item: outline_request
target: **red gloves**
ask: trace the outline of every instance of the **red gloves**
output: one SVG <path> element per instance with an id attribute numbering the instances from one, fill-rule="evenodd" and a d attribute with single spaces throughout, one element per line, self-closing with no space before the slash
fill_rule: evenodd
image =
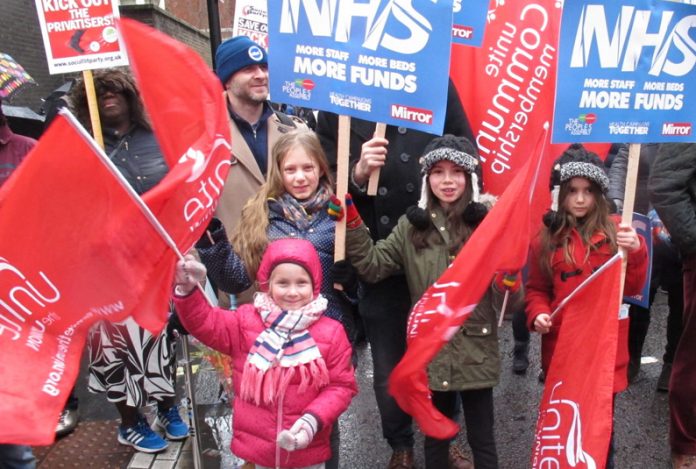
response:
<path id="1" fill-rule="evenodd" d="M 362 225 L 363 222 L 358 211 L 353 202 L 351 195 L 347 193 L 345 196 L 345 202 L 346 210 L 343 209 L 341 202 L 335 195 L 332 195 L 327 208 L 330 217 L 337 221 L 341 221 L 345 213 L 346 217 L 346 225 L 348 229 L 354 229 Z"/>

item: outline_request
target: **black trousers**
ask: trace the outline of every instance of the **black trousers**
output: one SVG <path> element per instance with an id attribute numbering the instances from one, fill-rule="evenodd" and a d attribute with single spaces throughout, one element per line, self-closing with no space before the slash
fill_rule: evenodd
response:
<path id="1" fill-rule="evenodd" d="M 475 469 L 498 469 L 498 461 L 494 433 L 494 419 L 493 388 L 487 388 L 474 390 L 445 392 L 433 391 L 433 403 L 438 410 L 451 419 L 457 413 L 457 407 L 460 397 L 465 420 L 468 442 L 472 450 Z M 448 458 L 451 439 L 443 440 L 426 437 L 424 446 L 426 469 L 442 469 L 448 467 Z"/>
<path id="2" fill-rule="evenodd" d="M 367 339 L 370 345 L 373 363 L 373 385 L 381 420 L 383 436 L 394 450 L 413 448 L 414 440 L 411 416 L 402 410 L 387 390 L 389 375 L 404 355 L 406 348 L 406 327 L 411 305 L 408 287 L 404 276 L 393 276 L 374 284 L 366 284 L 359 305 L 360 314 L 362 318 Z"/>

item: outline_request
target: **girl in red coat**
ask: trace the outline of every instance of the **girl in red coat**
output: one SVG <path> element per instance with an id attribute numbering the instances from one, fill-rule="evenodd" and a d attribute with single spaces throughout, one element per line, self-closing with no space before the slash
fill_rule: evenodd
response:
<path id="1" fill-rule="evenodd" d="M 205 267 L 190 255 L 178 263 L 176 271 L 175 306 L 186 329 L 207 346 L 231 356 L 233 363 L 234 406 L 232 451 L 236 455 L 255 464 L 257 469 L 269 467 L 321 469 L 331 456 L 329 438 L 333 424 L 346 409 L 357 390 L 351 359 L 351 348 L 341 323 L 323 315 L 328 302 L 320 293 L 322 271 L 318 255 L 311 242 L 300 239 L 279 239 L 269 244 L 262 258 L 257 275 L 259 290 L 255 295 L 253 304 L 243 305 L 235 312 L 211 307 L 195 285 L 205 278 Z"/>
<path id="2" fill-rule="evenodd" d="M 645 281 L 648 263 L 645 243 L 630 225 L 619 224 L 618 219 L 610 215 L 610 206 L 606 197 L 608 180 L 599 157 L 578 144 L 572 144 L 555 163 L 552 178 L 553 211 L 545 216 L 543 227 L 532 247 L 529 276 L 526 286 L 526 303 L 527 323 L 530 328 L 542 334 L 542 373 L 547 374 L 563 317 L 563 309 L 551 319 L 550 315 L 558 304 L 599 267 L 611 258 L 621 247 L 628 253 L 624 295 L 633 295 L 640 292 Z M 628 320 L 620 321 L 614 384 L 614 394 L 623 390 L 627 387 L 628 340 Z M 611 449 L 606 467 L 613 467 Z"/>

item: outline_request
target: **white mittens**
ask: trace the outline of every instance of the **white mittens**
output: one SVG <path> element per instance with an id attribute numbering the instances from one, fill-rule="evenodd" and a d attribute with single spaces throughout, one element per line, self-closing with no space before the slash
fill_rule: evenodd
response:
<path id="1" fill-rule="evenodd" d="M 198 283 L 204 281 L 206 277 L 206 269 L 204 265 L 198 261 L 196 259 L 193 255 L 187 254 L 184 258 L 184 260 L 177 261 L 175 273 L 175 292 L 177 295 L 184 296 L 189 294 L 196 287 Z"/>
<path id="2" fill-rule="evenodd" d="M 318 427 L 317 419 L 309 413 L 305 413 L 297 420 L 289 430 L 284 430 L 279 433 L 277 438 L 277 442 L 280 447 L 288 451 L 293 451 L 306 448 L 310 444 L 313 439 Z"/>

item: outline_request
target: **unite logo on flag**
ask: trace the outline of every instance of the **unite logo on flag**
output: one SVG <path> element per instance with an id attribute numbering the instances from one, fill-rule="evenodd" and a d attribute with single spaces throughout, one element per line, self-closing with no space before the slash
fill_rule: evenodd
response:
<path id="1" fill-rule="evenodd" d="M 584 451 L 582 441 L 582 423 L 579 403 L 568 399 L 554 398 L 554 394 L 562 386 L 563 380 L 554 384 L 549 397 L 548 406 L 544 409 L 545 415 L 539 415 L 541 429 L 537 431 L 533 459 L 533 467 L 566 467 L 566 461 L 571 468 L 581 466 L 589 469 L 596 469 L 596 464 L 594 458 Z"/>
<path id="2" fill-rule="evenodd" d="M 211 173 L 206 171 L 208 165 L 217 151 L 231 151 L 231 144 L 221 135 L 217 134 L 207 158 L 201 150 L 189 147 L 185 154 L 179 158 L 178 163 L 184 164 L 192 160 L 191 174 L 184 182 L 189 183 L 200 183 L 200 188 L 185 203 L 183 207 L 184 217 L 192 232 L 208 218 L 198 213 L 202 211 L 211 210 L 222 191 L 231 162 L 229 158 L 221 159 Z M 190 226 L 191 220 L 197 220 L 194 224 Z"/>
<path id="3" fill-rule="evenodd" d="M 432 327 L 431 322 L 438 316 L 447 318 L 452 317 L 462 317 L 467 315 L 474 310 L 476 304 L 472 304 L 458 309 L 455 311 L 448 305 L 447 292 L 451 290 L 455 290 L 462 285 L 458 282 L 452 282 L 444 283 L 436 282 L 430 287 L 437 291 L 433 293 L 426 292 L 414 306 L 408 319 L 407 328 L 407 337 L 411 338 L 425 333 L 424 329 Z M 459 328 L 458 327 L 448 328 L 444 333 L 443 340 L 449 341 Z M 432 304 L 439 301 L 436 305 Z"/>
<path id="4" fill-rule="evenodd" d="M 6 271 L 5 275 L 0 276 L 0 282 L 3 286 L 3 292 L 0 298 L 0 335 L 12 334 L 11 340 L 16 341 L 22 334 L 24 327 L 28 325 L 27 320 L 32 316 L 40 316 L 35 314 L 37 308 L 46 308 L 48 304 L 56 303 L 61 297 L 60 291 L 55 285 L 43 272 L 39 271 L 37 275 L 41 278 L 43 295 L 37 288 L 21 271 L 6 259 L 0 257 L 0 274 Z M 42 341 L 42 335 L 46 324 L 36 319 L 30 331 L 25 345 L 37 352 Z M 11 274 L 11 279 L 7 274 Z"/>

